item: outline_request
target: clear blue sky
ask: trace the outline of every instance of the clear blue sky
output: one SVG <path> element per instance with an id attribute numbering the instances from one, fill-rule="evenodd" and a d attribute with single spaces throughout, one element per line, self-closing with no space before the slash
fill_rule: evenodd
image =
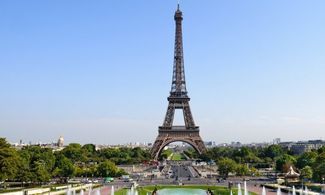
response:
<path id="1" fill-rule="evenodd" d="M 26 141 L 52 141 L 63 135 L 67 142 L 96 143 L 110 144 L 140 141 L 153 142 L 157 135 L 158 126 L 161 125 L 166 111 L 172 73 L 174 34 L 174 24 L 173 15 L 177 5 L 177 0 L 157 1 L 142 0 L 108 1 L 44 1 L 40 0 L 28 1 L 2 0 L 0 6 L 0 137 L 7 137 L 10 142 Z M 183 0 L 180 5 L 184 15 L 183 26 L 186 77 L 192 111 L 195 121 L 201 128 L 201 135 L 204 140 L 213 140 L 219 143 L 232 141 L 251 142 L 269 141 L 277 137 L 288 140 L 324 139 L 325 119 L 325 1 L 321 0 L 307 1 L 303 0 L 241 1 L 205 1 Z"/>

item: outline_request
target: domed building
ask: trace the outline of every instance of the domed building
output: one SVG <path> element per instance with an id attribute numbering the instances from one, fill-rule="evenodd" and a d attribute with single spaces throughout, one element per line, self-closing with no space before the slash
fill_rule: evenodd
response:
<path id="1" fill-rule="evenodd" d="M 63 147 L 64 145 L 64 140 L 63 136 L 60 136 L 59 140 L 58 138 L 57 146 L 59 147 Z"/>

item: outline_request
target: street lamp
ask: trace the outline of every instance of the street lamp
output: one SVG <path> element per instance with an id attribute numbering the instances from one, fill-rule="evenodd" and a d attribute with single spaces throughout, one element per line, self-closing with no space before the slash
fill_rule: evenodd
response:
<path id="1" fill-rule="evenodd" d="M 322 176 L 322 181 L 323 187 L 322 192 L 325 192 L 325 187 L 324 182 L 325 178 L 323 177 Z"/>

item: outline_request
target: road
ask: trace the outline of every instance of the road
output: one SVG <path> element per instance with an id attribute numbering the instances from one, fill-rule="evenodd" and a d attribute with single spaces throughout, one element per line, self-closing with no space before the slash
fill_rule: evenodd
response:
<path id="1" fill-rule="evenodd" d="M 195 169 L 191 165 L 191 161 L 169 161 L 170 169 L 171 170 L 173 174 L 172 173 L 173 178 L 179 179 L 183 179 L 185 178 L 187 179 L 199 177 L 199 175 Z"/>

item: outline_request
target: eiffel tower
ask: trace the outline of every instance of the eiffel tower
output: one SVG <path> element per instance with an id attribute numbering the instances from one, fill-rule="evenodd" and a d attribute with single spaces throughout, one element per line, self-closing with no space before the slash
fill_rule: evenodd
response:
<path id="1" fill-rule="evenodd" d="M 164 147 L 169 144 L 173 142 L 181 141 L 189 144 L 200 154 L 206 151 L 205 146 L 199 134 L 199 127 L 195 125 L 193 117 L 191 112 L 189 103 L 190 99 L 187 94 L 185 78 L 184 65 L 183 51 L 182 30 L 182 23 L 183 17 L 178 5 L 177 9 L 174 16 L 174 19 L 176 23 L 175 46 L 174 51 L 174 58 L 173 71 L 172 84 L 170 94 L 168 98 L 167 97 L 169 103 L 168 106 L 164 121 L 162 126 L 159 126 L 158 135 L 153 146 L 151 150 L 151 154 L 154 159 L 157 160 L 159 155 Z M 182 109 L 185 125 L 186 126 L 175 126 L 173 125 L 175 109 Z"/>

